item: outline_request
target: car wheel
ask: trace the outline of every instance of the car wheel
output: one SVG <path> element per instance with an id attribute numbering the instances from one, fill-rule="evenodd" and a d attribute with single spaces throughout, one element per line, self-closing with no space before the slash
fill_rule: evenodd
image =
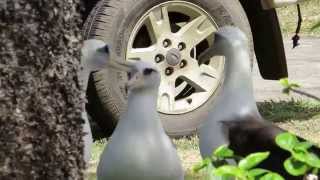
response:
<path id="1" fill-rule="evenodd" d="M 252 42 L 250 26 L 245 13 L 238 0 L 163 0 L 137 0 L 133 1 L 115 0 L 101 0 L 92 11 L 85 24 L 84 31 L 86 39 L 93 38 L 102 40 L 109 44 L 113 53 L 112 57 L 117 59 L 134 61 L 135 60 L 152 61 L 156 63 L 161 73 L 161 82 L 158 100 L 158 111 L 164 127 L 167 133 L 172 136 L 184 136 L 195 132 L 201 121 L 205 119 L 208 111 L 211 107 L 223 79 L 224 67 L 224 57 L 213 57 L 203 65 L 198 63 L 199 56 L 209 47 L 214 46 L 213 41 L 214 33 L 220 27 L 228 25 L 236 26 L 244 31 Z M 101 71 L 94 74 L 94 81 L 97 94 L 105 112 L 110 114 L 109 118 L 99 117 L 93 118 L 107 131 L 112 131 L 120 115 L 126 108 L 126 90 L 124 84 L 126 80 L 126 73 L 110 71 Z"/>

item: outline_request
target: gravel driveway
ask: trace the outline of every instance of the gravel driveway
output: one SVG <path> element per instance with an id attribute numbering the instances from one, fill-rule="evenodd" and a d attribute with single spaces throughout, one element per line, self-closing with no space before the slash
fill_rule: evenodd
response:
<path id="1" fill-rule="evenodd" d="M 289 79 L 295 82 L 297 82 L 302 86 L 301 90 L 310 94 L 320 97 L 320 39 L 312 38 L 302 38 L 300 42 L 301 45 L 294 49 L 292 49 L 292 43 L 290 39 L 285 40 L 285 47 L 287 59 L 289 75 Z M 295 94 L 288 96 L 281 93 L 282 87 L 278 81 L 263 80 L 260 74 L 256 63 L 253 72 L 254 76 L 253 76 L 255 91 L 255 95 L 258 102 L 269 100 L 280 100 L 290 99 L 293 97 L 296 99 L 306 98 Z"/>

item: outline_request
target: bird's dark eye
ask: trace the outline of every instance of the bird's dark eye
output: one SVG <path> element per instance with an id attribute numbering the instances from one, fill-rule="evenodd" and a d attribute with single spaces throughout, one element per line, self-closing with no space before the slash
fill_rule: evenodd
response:
<path id="1" fill-rule="evenodd" d="M 144 68 L 143 74 L 145 75 L 149 75 L 153 72 L 155 72 L 155 70 L 151 68 L 146 68 L 145 70 Z"/>
<path id="2" fill-rule="evenodd" d="M 131 72 L 128 72 L 127 75 L 128 79 L 130 80 L 132 76 Z"/>
<path id="3" fill-rule="evenodd" d="M 108 55 L 109 53 L 109 46 L 107 45 L 105 45 L 104 50 Z"/>

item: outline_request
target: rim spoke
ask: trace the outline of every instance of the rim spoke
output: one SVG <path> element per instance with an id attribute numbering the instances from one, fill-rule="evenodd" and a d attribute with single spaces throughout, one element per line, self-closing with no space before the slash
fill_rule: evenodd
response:
<path id="1" fill-rule="evenodd" d="M 175 106 L 175 82 L 173 81 L 167 80 L 169 81 L 162 81 L 160 87 L 159 91 L 160 97 L 158 101 L 158 106 L 162 108 L 167 109 L 170 111 L 174 110 Z"/>
<path id="2" fill-rule="evenodd" d="M 142 48 L 134 48 L 130 49 L 127 53 L 127 59 L 131 59 L 142 60 L 149 61 L 154 60 L 155 56 L 155 55 L 154 51 L 155 53 L 156 47 L 154 46 L 150 46 L 152 47 Z"/>
<path id="3" fill-rule="evenodd" d="M 212 78 L 218 79 L 218 73 L 216 69 L 211 66 L 203 64 L 200 66 L 200 72 L 201 70 L 202 74 Z"/>
<path id="4" fill-rule="evenodd" d="M 157 42 L 157 41 L 161 36 L 163 34 L 172 32 L 171 31 L 170 22 L 169 18 L 168 11 L 167 7 L 161 7 L 161 10 L 157 11 L 151 11 L 148 17 L 149 21 L 146 24 L 146 26 L 153 42 Z"/>
<path id="5" fill-rule="evenodd" d="M 210 88 L 210 83 L 208 83 L 207 79 L 203 78 L 202 76 L 204 73 L 201 68 L 197 67 L 199 68 L 194 68 L 187 73 L 186 73 L 180 77 L 190 85 L 196 89 L 196 92 L 207 92 L 209 91 L 211 87 Z M 210 73 L 212 72 L 210 71 L 209 71 Z"/>
<path id="6" fill-rule="evenodd" d="M 188 44 L 190 48 L 194 47 L 202 41 L 207 38 L 213 33 L 217 30 L 216 29 L 214 26 L 213 27 L 209 19 L 204 15 L 203 15 L 196 18 L 181 28 L 178 32 L 178 33 L 186 43 L 187 44 Z"/>

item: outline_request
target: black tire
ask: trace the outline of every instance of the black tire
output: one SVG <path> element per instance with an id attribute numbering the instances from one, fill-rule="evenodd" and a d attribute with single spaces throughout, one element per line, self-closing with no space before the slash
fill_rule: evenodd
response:
<path id="1" fill-rule="evenodd" d="M 92 11 L 85 24 L 84 31 L 86 40 L 93 38 L 103 40 L 111 46 L 115 56 L 120 59 L 125 59 L 126 48 L 130 34 L 139 18 L 147 11 L 158 4 L 169 1 L 169 0 L 109 0 L 101 0 Z M 125 78 L 125 74 L 116 72 L 109 73 L 101 71 L 94 74 L 94 77 L 97 93 L 102 103 L 105 112 L 111 116 L 107 119 L 102 116 L 93 118 L 107 131 L 112 131 L 115 126 L 115 123 L 119 118 L 120 113 L 126 109 L 126 94 L 123 86 Z M 249 23 L 242 7 L 238 0 L 185 0 L 201 7 L 211 15 L 219 27 L 230 25 L 236 26 L 243 30 L 248 36 L 251 42 L 251 49 L 253 49 L 252 37 Z M 195 131 L 202 120 L 206 118 L 207 113 L 213 102 L 215 97 L 213 95 L 206 103 L 199 108 L 191 112 L 178 115 L 172 115 L 160 114 L 161 119 L 165 129 L 170 136 L 182 136 L 189 135 Z M 111 121 L 106 123 L 105 121 Z"/>

